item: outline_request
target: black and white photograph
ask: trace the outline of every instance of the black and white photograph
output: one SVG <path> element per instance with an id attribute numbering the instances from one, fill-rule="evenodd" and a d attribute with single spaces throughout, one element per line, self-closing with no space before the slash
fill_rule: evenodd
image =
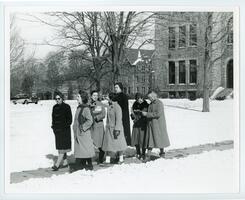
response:
<path id="1" fill-rule="evenodd" d="M 120 194 L 235 194 L 239 192 L 239 42 L 239 9 L 235 7 L 223 7 L 219 5 L 214 8 L 196 7 L 137 7 L 89 8 L 69 5 L 71 6 L 41 7 L 30 6 L 6 7 L 5 16 L 5 192 L 11 194 L 95 194 L 99 193 Z"/>

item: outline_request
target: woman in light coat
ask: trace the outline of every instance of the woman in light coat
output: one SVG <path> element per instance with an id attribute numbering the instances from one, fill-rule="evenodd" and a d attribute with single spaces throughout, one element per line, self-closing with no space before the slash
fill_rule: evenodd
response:
<path id="1" fill-rule="evenodd" d="M 84 169 L 93 170 L 92 159 L 95 155 L 94 147 L 93 145 L 93 141 L 91 137 L 91 127 L 93 123 L 93 118 L 88 104 L 88 95 L 87 93 L 83 91 L 79 91 L 79 93 L 77 97 L 77 100 L 79 105 L 77 108 L 73 125 L 74 139 L 74 155 L 76 159 L 76 166 L 74 170 Z"/>
<path id="2" fill-rule="evenodd" d="M 146 138 L 145 147 L 148 148 L 148 153 L 151 154 L 152 147 L 153 148 L 159 148 L 160 150 L 160 155 L 161 157 L 165 157 L 165 155 L 164 148 L 170 146 L 169 136 L 168 135 L 166 122 L 163 103 L 157 98 L 157 94 L 153 91 L 148 94 L 148 97 L 151 102 L 148 108 L 147 112 L 142 111 L 142 115 L 146 117 L 148 122 L 147 125 Z"/>
<path id="3" fill-rule="evenodd" d="M 105 132 L 104 129 L 104 125 L 103 120 L 105 117 L 105 107 L 98 99 L 98 95 L 99 97 L 98 91 L 95 90 L 91 92 L 91 98 L 90 105 L 89 103 L 92 112 L 93 120 L 93 124 L 91 130 L 91 134 L 93 141 L 94 145 L 99 149 L 99 156 L 98 163 L 102 163 L 103 161 L 104 156 L 105 152 L 102 150 L 102 146 Z"/>
<path id="4" fill-rule="evenodd" d="M 108 98 L 109 104 L 107 112 L 107 116 L 106 127 L 105 135 L 102 147 L 102 150 L 106 152 L 106 164 L 110 163 L 110 152 L 118 153 L 119 155 L 119 163 L 123 163 L 123 152 L 127 149 L 127 145 L 124 134 L 122 120 L 122 112 L 121 108 L 117 102 L 115 100 L 115 95 L 114 93 L 110 93 Z"/>

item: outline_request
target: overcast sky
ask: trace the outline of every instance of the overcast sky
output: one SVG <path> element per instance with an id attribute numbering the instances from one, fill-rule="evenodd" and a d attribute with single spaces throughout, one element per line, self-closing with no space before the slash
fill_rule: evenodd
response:
<path id="1" fill-rule="evenodd" d="M 17 12 L 19 13 L 15 13 L 16 17 L 16 26 L 17 26 L 21 36 L 26 42 L 27 43 L 26 48 L 26 54 L 28 55 L 35 51 L 35 57 L 40 59 L 44 58 L 47 54 L 47 53 L 51 51 L 54 51 L 58 48 L 47 45 L 34 45 L 37 44 L 44 44 L 45 42 L 43 41 L 48 40 L 49 40 L 55 36 L 55 30 L 49 26 L 39 22 L 35 22 L 36 20 L 32 17 L 28 15 L 33 15 L 44 18 L 46 22 L 47 21 L 51 22 L 52 18 L 44 17 L 43 13 L 42 15 L 37 13 L 23 13 Z M 149 46 L 145 46 L 149 49 L 151 49 L 155 48 L 151 45 L 152 46 L 147 45 Z"/>
<path id="2" fill-rule="evenodd" d="M 20 32 L 21 37 L 25 40 L 27 44 L 26 47 L 27 54 L 31 54 L 34 50 L 35 52 L 35 57 L 38 58 L 44 58 L 47 54 L 48 52 L 53 51 L 57 48 L 47 45 L 43 45 L 45 40 L 50 40 L 48 39 L 52 38 L 55 33 L 55 32 L 52 28 L 47 25 L 41 23 L 35 22 L 34 22 L 32 17 L 28 16 L 23 13 L 16 13 L 16 25 L 18 29 Z M 36 45 L 39 44 L 41 45 Z"/>

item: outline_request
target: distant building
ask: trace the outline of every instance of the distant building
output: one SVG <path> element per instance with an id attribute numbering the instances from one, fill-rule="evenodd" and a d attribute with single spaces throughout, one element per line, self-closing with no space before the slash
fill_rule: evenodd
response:
<path id="1" fill-rule="evenodd" d="M 154 54 L 154 50 L 134 49 L 130 48 L 132 49 L 126 49 L 125 52 L 125 61 L 120 70 L 120 76 L 118 80 L 122 82 L 125 88 L 124 87 L 124 92 L 125 92 L 130 95 L 134 95 L 135 93 L 139 92 L 143 94 L 147 94 L 153 83 L 151 75 L 152 71 L 152 61 Z"/>
<path id="2" fill-rule="evenodd" d="M 205 37 L 204 33 L 205 23 L 203 23 L 202 18 L 204 13 L 193 13 L 167 12 L 165 13 L 159 13 L 159 17 L 155 21 L 155 55 L 152 64 L 156 84 L 155 87 L 162 96 L 173 98 L 193 98 L 202 96 L 203 86 L 204 45 Z M 221 57 L 214 64 L 210 73 L 210 93 L 220 86 L 227 88 L 233 88 L 233 22 L 232 13 L 214 13 L 215 19 L 218 19 L 213 28 L 213 37 L 220 38 L 221 33 L 224 36 L 217 42 L 213 44 L 214 54 L 213 52 L 213 57 Z"/>

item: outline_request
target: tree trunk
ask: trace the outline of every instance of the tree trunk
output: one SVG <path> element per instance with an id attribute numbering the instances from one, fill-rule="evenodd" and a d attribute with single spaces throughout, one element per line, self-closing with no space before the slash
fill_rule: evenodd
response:
<path id="1" fill-rule="evenodd" d="M 204 83 L 203 90 L 203 107 L 202 112 L 208 112 L 210 111 L 209 100 L 209 88 L 207 83 Z"/>
<path id="2" fill-rule="evenodd" d="M 212 18 L 213 13 L 209 12 L 207 14 L 207 21 L 205 33 L 205 44 L 204 63 L 204 73 L 203 92 L 203 108 L 202 112 L 208 112 L 210 111 L 209 100 L 209 80 L 211 64 L 212 52 L 212 40 L 211 42 L 212 34 Z"/>
<path id="3" fill-rule="evenodd" d="M 208 112 L 210 111 L 209 106 L 209 69 L 208 71 L 209 67 L 209 62 L 210 64 L 209 57 L 209 50 L 207 49 L 205 50 L 204 63 L 204 74 L 203 91 L 203 107 L 202 112 Z"/>
<path id="4" fill-rule="evenodd" d="M 100 80 L 96 80 L 96 88 L 99 92 L 101 88 Z"/>

